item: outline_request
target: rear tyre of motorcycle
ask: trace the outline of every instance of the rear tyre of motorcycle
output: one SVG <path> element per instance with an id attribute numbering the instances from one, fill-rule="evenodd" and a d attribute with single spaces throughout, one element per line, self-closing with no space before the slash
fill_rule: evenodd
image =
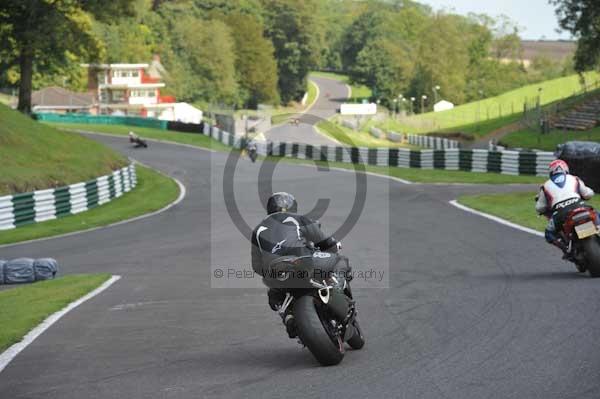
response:
<path id="1" fill-rule="evenodd" d="M 347 342 L 351 348 L 355 349 L 356 350 L 362 349 L 365 344 L 365 340 L 363 334 L 362 335 L 362 330 L 359 324 L 358 319 L 355 319 L 354 322 L 355 333 L 354 334 Z"/>
<path id="2" fill-rule="evenodd" d="M 587 263 L 587 268 L 589 272 L 590 276 L 595 278 L 600 277 L 600 237 L 596 236 L 586 240 L 583 242 Z"/>
<path id="3" fill-rule="evenodd" d="M 294 314 L 296 322 L 297 333 L 302 342 L 323 366 L 330 366 L 339 364 L 342 360 L 344 356 L 343 349 L 343 343 L 336 344 L 326 331 L 317 311 L 315 304 L 315 299 L 309 295 L 305 295 L 298 299 L 294 306 Z"/>

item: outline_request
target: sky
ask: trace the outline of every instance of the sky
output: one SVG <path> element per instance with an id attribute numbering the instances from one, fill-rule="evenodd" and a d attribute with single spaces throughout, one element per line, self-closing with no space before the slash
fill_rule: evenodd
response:
<path id="1" fill-rule="evenodd" d="M 508 16 L 522 28 L 526 28 L 520 34 L 523 39 L 530 39 L 535 40 L 539 39 L 544 35 L 547 40 L 564 39 L 570 39 L 570 34 L 566 32 L 559 34 L 554 31 L 559 28 L 555 13 L 554 6 L 550 5 L 547 0 L 417 0 L 418 2 L 430 5 L 434 10 L 445 9 L 452 9 L 459 14 L 466 14 L 470 12 L 483 13 L 493 16 L 504 14 Z"/>

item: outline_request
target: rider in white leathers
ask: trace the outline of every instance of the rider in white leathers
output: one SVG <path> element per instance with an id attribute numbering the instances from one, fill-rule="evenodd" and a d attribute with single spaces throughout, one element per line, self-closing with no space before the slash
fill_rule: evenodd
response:
<path id="1" fill-rule="evenodd" d="M 557 231 L 561 222 L 558 217 L 560 213 L 580 205 L 581 200 L 588 200 L 592 198 L 594 194 L 593 190 L 585 185 L 583 181 L 579 178 L 570 174 L 568 164 L 562 160 L 555 160 L 550 164 L 549 169 L 550 179 L 544 183 L 540 190 L 536 204 L 536 211 L 549 217 L 549 222 L 546 228 L 545 237 L 548 242 L 556 246 L 562 250 L 566 257 L 568 257 L 568 250 L 567 245 Z"/>

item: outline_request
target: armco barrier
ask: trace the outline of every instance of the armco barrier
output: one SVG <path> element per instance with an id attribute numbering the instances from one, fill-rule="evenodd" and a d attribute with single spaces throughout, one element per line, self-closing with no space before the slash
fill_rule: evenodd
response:
<path id="1" fill-rule="evenodd" d="M 0 197 L 0 230 L 7 230 L 27 224 L 49 220 L 72 214 L 76 214 L 106 203 L 133 189 L 137 184 L 137 177 L 134 163 L 116 171 L 109 175 L 104 176 L 85 182 L 78 183 L 63 187 Z"/>
<path id="2" fill-rule="evenodd" d="M 173 121 L 167 121 L 167 129 L 175 131 L 191 133 L 198 133 L 203 134 L 204 127 L 204 123 L 196 124 L 188 123 Z"/>
<path id="3" fill-rule="evenodd" d="M 62 123 L 96 124 L 117 124 L 144 127 L 166 130 L 167 128 L 167 121 L 153 118 L 148 118 L 129 116 L 96 115 L 78 114 L 67 114 L 45 113 L 36 113 L 35 116 L 38 120 L 43 121 Z"/>
<path id="4" fill-rule="evenodd" d="M 459 142 L 457 141 L 439 137 L 420 135 L 407 135 L 408 140 L 409 144 L 427 148 L 432 149 L 446 149 L 459 148 Z"/>
<path id="5" fill-rule="evenodd" d="M 500 151 L 447 149 L 433 150 L 413 150 L 398 148 L 356 148 L 333 146 L 317 146 L 295 143 L 281 143 L 269 142 L 258 144 L 257 150 L 260 155 L 287 157 L 333 162 L 357 163 L 369 165 L 411 168 L 455 170 L 478 172 L 493 172 L 512 175 L 531 175 L 546 176 L 548 164 L 555 158 L 552 153 L 538 152 Z"/>
<path id="6" fill-rule="evenodd" d="M 298 143 L 257 142 L 257 154 L 265 156 L 275 156 L 333 162 L 358 163 L 370 165 L 411 168 L 456 170 L 478 172 L 492 172 L 513 175 L 531 175 L 546 176 L 548 164 L 556 158 L 553 153 L 545 152 L 521 151 L 490 151 L 481 149 L 465 150 L 456 148 L 446 149 L 411 150 L 403 148 L 364 148 L 333 146 L 316 146 Z M 238 148 L 244 145 L 243 137 L 232 135 L 206 123 L 204 129 L 204 134 L 213 138 L 224 144 Z"/>

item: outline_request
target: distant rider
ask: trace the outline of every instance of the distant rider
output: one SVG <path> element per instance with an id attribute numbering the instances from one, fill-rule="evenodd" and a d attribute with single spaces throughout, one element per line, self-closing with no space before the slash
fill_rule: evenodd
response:
<path id="1" fill-rule="evenodd" d="M 559 232 L 563 222 L 569 211 L 581 206 L 582 200 L 588 200 L 592 198 L 594 194 L 593 190 L 585 185 L 583 181 L 579 178 L 570 174 L 569 167 L 565 161 L 561 160 L 555 160 L 549 164 L 549 171 L 550 179 L 545 182 L 541 188 L 536 204 L 536 211 L 548 217 L 549 221 L 545 231 L 545 237 L 548 243 L 550 243 L 561 249 L 564 254 L 564 259 L 569 259 L 570 255 L 567 244 L 562 236 Z"/>
<path id="2" fill-rule="evenodd" d="M 257 157 L 257 145 L 255 141 L 253 140 L 250 140 L 246 146 L 246 149 L 248 153 L 250 158 L 251 158 L 252 162 L 255 162 Z"/>
<path id="3" fill-rule="evenodd" d="M 135 148 L 144 147 L 144 148 L 148 146 L 147 145 L 145 141 L 143 140 L 137 135 L 132 131 L 131 132 L 130 130 L 128 134 L 130 143 L 131 143 L 135 144 Z"/>
<path id="4" fill-rule="evenodd" d="M 302 256 L 311 255 L 318 250 L 325 252 L 337 253 L 341 246 L 339 242 L 322 231 L 318 223 L 313 221 L 305 216 L 297 214 L 297 202 L 292 194 L 284 192 L 273 193 L 267 203 L 268 216 L 253 230 L 251 242 L 252 267 L 255 272 L 263 276 L 267 271 L 269 263 L 279 257 L 286 255 Z M 281 306 L 286 296 L 286 290 L 270 288 L 268 292 L 268 302 L 272 310 L 277 311 Z M 282 315 L 290 338 L 295 336 L 293 314 Z M 350 271 L 346 257 L 337 256 L 336 270 Z"/>

